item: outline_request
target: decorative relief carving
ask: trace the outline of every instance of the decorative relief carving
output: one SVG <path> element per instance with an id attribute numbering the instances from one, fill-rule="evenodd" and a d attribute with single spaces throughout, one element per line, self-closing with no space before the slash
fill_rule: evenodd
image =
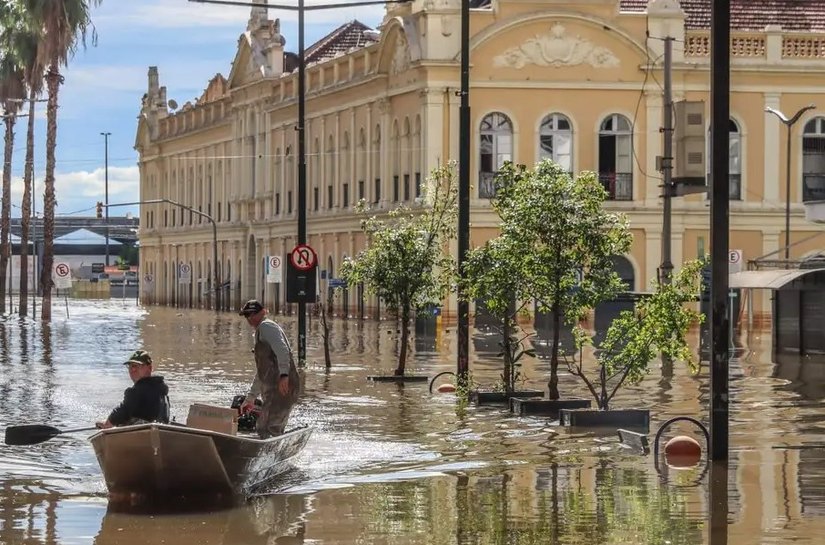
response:
<path id="1" fill-rule="evenodd" d="M 410 63 L 410 56 L 409 45 L 404 34 L 399 32 L 397 37 L 395 51 L 390 68 L 390 74 L 397 74 L 405 72 L 408 68 Z"/>
<path id="2" fill-rule="evenodd" d="M 611 68 L 619 66 L 620 62 L 614 53 L 605 47 L 599 46 L 590 41 L 579 36 L 568 35 L 564 26 L 557 23 L 547 33 L 538 35 L 525 41 L 522 45 L 510 48 L 503 53 L 495 57 L 493 61 L 495 67 L 506 67 L 520 69 L 529 64 L 558 67 L 588 64 L 596 68 Z"/>

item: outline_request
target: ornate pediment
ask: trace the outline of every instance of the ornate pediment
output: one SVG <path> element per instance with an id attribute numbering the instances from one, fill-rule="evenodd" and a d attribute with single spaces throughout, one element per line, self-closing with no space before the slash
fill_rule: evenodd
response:
<path id="1" fill-rule="evenodd" d="M 547 32 L 528 39 L 520 45 L 508 49 L 503 53 L 494 57 L 493 61 L 494 67 L 504 67 L 520 69 L 530 64 L 541 66 L 563 67 L 587 64 L 596 68 L 611 68 L 618 67 L 620 63 L 619 58 L 608 48 L 595 44 L 589 40 L 581 37 L 568 34 L 564 26 L 557 23 Z"/>

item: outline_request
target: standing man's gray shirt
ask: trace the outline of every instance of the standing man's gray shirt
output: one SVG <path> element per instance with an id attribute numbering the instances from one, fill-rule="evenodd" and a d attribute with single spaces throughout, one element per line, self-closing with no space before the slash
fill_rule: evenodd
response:
<path id="1" fill-rule="evenodd" d="M 265 319 L 260 323 L 255 332 L 255 342 L 262 341 L 267 343 L 271 347 L 276 359 L 278 370 L 280 376 L 288 376 L 290 371 L 290 356 L 291 350 L 289 342 L 283 329 L 275 322 L 269 319 Z M 253 399 L 261 394 L 261 383 L 260 378 L 256 375 L 250 388 L 248 396 L 252 396 Z"/>

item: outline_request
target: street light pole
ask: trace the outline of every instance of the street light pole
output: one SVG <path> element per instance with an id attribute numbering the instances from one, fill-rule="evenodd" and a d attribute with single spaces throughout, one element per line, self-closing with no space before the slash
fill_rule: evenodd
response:
<path id="1" fill-rule="evenodd" d="M 790 239 L 790 205 L 791 199 L 790 195 L 791 179 L 791 158 L 792 128 L 805 112 L 815 109 L 815 105 L 811 104 L 802 108 L 789 118 L 780 111 L 770 107 L 765 107 L 765 112 L 776 115 L 779 119 L 787 128 L 786 157 L 786 195 L 785 218 L 785 246 L 784 250 L 785 262 L 789 261 Z"/>
<path id="2" fill-rule="evenodd" d="M 458 217 L 457 244 L 459 274 L 463 279 L 469 245 L 470 201 L 470 134 L 469 73 L 469 0 L 461 0 L 461 43 L 459 129 L 461 146 L 459 156 Z M 469 303 L 459 294 L 457 311 L 458 317 L 457 377 L 460 383 L 465 384 L 469 370 Z"/>
<path id="3" fill-rule="evenodd" d="M 105 266 L 110 266 L 109 239 L 110 234 L 109 227 L 108 194 L 108 145 L 110 132 L 101 132 L 100 134 L 104 136 L 105 144 L 105 165 L 104 169 L 105 173 L 105 193 L 104 197 L 105 199 L 104 203 L 106 207 L 105 210 Z"/>
<path id="4" fill-rule="evenodd" d="M 221 293 L 219 277 L 219 273 L 217 235 L 217 224 L 212 216 L 190 207 L 169 199 L 162 198 L 160 199 L 155 199 L 131 202 L 124 203 L 108 204 L 104 206 L 108 207 L 116 207 L 131 206 L 151 204 L 169 204 L 181 208 L 206 219 L 212 224 L 213 252 L 213 276 L 212 289 L 215 293 L 215 303 L 214 310 L 219 311 L 221 307 Z"/>

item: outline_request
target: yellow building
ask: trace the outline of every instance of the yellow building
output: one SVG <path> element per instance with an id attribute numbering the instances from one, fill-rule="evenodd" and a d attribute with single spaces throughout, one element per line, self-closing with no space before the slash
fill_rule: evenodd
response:
<path id="1" fill-rule="evenodd" d="M 415 206 L 422 178 L 435 166 L 457 158 L 460 145 L 471 145 L 473 189 L 471 242 L 476 246 L 496 233 L 496 218 L 489 207 L 492 174 L 507 160 L 528 164 L 549 156 L 572 171 L 596 170 L 610 195 L 608 208 L 628 214 L 634 237 L 632 252 L 616 262 L 635 290 L 649 289 L 661 261 L 662 217 L 657 156 L 662 155 L 663 37 L 674 37 L 673 100 L 701 100 L 709 111 L 709 0 L 517 0 L 474 0 L 471 15 L 471 103 L 473 134 L 470 142 L 459 142 L 458 103 L 460 40 L 459 0 L 415 0 L 407 4 L 389 4 L 379 31 L 352 20 L 307 49 L 308 237 L 329 277 L 336 277 L 344 257 L 355 255 L 364 243 L 354 206 L 362 197 L 382 212 L 402 203 Z M 297 231 L 296 142 L 296 55 L 286 52 L 278 21 L 268 20 L 266 9 L 255 7 L 227 78 L 217 74 L 197 101 L 172 110 L 156 68 L 151 68 L 135 143 L 140 156 L 140 200 L 170 199 L 213 216 L 217 223 L 220 279 L 230 286 L 229 307 L 248 297 L 262 297 L 272 309 L 282 307 L 284 286 L 265 283 L 265 256 L 286 254 L 295 244 Z M 778 117 L 764 112 L 770 106 L 791 115 L 805 105 L 819 102 L 821 110 L 807 111 L 791 131 L 791 224 L 791 259 L 801 259 L 823 248 L 823 239 L 807 239 L 822 229 L 805 221 L 803 199 L 821 199 L 825 184 L 825 14 L 821 0 L 784 0 L 798 9 L 734 9 L 731 45 L 731 249 L 741 249 L 746 262 L 784 248 L 786 132 Z M 209 223 L 172 205 L 154 204 L 141 207 L 141 271 L 154 281 L 143 285 L 145 301 L 203 305 L 212 275 L 212 230 Z M 677 265 L 709 250 L 709 206 L 705 195 L 673 199 L 673 262 Z M 345 308 L 351 316 L 375 305 L 350 291 Z M 191 265 L 191 284 L 178 284 L 175 263 Z M 767 310 L 765 298 L 756 301 L 756 310 Z"/>

